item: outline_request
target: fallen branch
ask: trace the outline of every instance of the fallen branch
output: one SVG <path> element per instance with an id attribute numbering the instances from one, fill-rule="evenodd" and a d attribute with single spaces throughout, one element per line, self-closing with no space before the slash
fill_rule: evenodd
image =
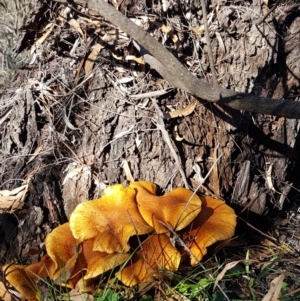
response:
<path id="1" fill-rule="evenodd" d="M 209 102 L 218 102 L 226 105 L 234 109 L 283 117 L 292 118 L 300 118 L 300 102 L 296 102 L 291 100 L 277 100 L 266 98 L 258 97 L 254 95 L 246 93 L 240 93 L 229 89 L 225 89 L 217 85 L 212 85 L 205 82 L 192 75 L 165 47 L 152 37 L 145 31 L 139 27 L 117 10 L 103 0 L 54 0 L 65 4 L 86 6 L 95 13 L 97 13 L 129 35 L 139 44 L 143 47 L 148 55 L 153 57 L 153 61 L 157 61 L 158 68 L 153 63 L 149 63 L 151 67 L 161 74 L 168 82 L 178 88 L 182 89 L 191 94 Z"/>

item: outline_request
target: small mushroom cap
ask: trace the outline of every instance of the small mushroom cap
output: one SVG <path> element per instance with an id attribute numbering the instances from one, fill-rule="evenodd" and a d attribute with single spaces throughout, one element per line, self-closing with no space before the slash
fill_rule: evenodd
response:
<path id="1" fill-rule="evenodd" d="M 31 274 L 30 276 L 25 270 L 26 266 L 20 265 L 5 265 L 3 268 L 4 275 L 7 281 L 19 292 L 23 299 L 25 299 L 29 301 L 37 301 L 41 300 L 41 293 L 36 282 L 36 277 Z"/>
<path id="2" fill-rule="evenodd" d="M 179 252 L 172 245 L 169 237 L 165 234 L 154 234 L 147 239 L 141 246 L 137 253 L 133 257 L 128 265 L 119 272 L 116 275 L 118 279 L 128 286 L 132 286 L 138 283 L 142 282 L 146 282 L 159 273 L 159 270 L 165 270 L 174 271 L 178 270 L 180 262 L 181 256 Z"/>
<path id="3" fill-rule="evenodd" d="M 29 276 L 33 279 L 37 280 L 40 279 L 44 279 L 54 274 L 55 270 L 55 264 L 48 254 L 47 254 L 43 256 L 40 261 L 29 265 L 26 268 L 25 266 L 25 270 Z"/>
<path id="4" fill-rule="evenodd" d="M 25 265 L 7 265 L 3 267 L 3 271 L 6 279 L 12 286 L 14 286 L 24 299 L 31 300 L 41 300 L 41 293 L 36 282 L 40 279 L 44 279 L 54 272 L 55 268 L 55 264 L 47 254 L 42 257 L 40 261 L 27 266 Z"/>
<path id="5" fill-rule="evenodd" d="M 68 223 L 66 223 L 54 229 L 51 233 L 46 236 L 45 243 L 47 253 L 54 263 L 55 265 L 55 269 L 54 273 L 49 277 L 54 280 L 58 280 L 58 277 L 63 282 L 69 279 L 72 274 L 73 269 L 77 260 L 79 252 L 78 252 L 75 238 L 73 236 Z"/>
<path id="6" fill-rule="evenodd" d="M 85 240 L 82 245 L 83 249 L 82 255 L 87 263 L 87 273 L 84 277 L 84 280 L 88 280 L 88 279 L 96 277 L 122 264 L 129 259 L 131 255 L 126 253 L 110 253 L 95 251 L 93 251 L 93 244 L 94 244 L 93 240 Z"/>
<path id="7" fill-rule="evenodd" d="M 203 257 L 207 252 L 207 248 L 218 241 L 228 240 L 230 238 L 234 235 L 236 224 L 236 216 L 234 210 L 223 202 L 223 201 L 212 198 L 208 196 L 201 197 L 202 203 L 202 209 L 201 211 L 191 224 L 182 230 L 183 235 L 182 236 L 183 241 L 187 241 L 187 245 L 193 255 L 191 258 L 191 266 L 195 265 L 201 261 Z"/>
<path id="8" fill-rule="evenodd" d="M 96 200 L 84 202 L 78 205 L 70 217 L 70 227 L 75 238 L 82 242 L 88 239 L 94 239 L 93 250 L 108 253 L 125 253 L 130 250 L 127 242 L 132 235 L 136 235 L 147 234 L 153 230 L 143 219 L 138 210 L 135 200 L 136 193 L 134 189 L 117 184 L 106 188 L 102 198 Z"/>
<path id="9" fill-rule="evenodd" d="M 165 224 L 176 231 L 182 229 L 192 222 L 194 218 L 198 215 L 201 209 L 201 201 L 199 197 L 191 191 L 184 188 L 177 188 L 170 192 L 162 196 L 155 196 L 156 188 L 154 184 L 143 181 L 131 183 L 129 187 L 135 188 L 137 192 L 136 199 L 140 213 L 146 222 L 155 229 L 157 234 L 170 232 L 164 224 Z"/>
<path id="10" fill-rule="evenodd" d="M 93 251 L 93 247 L 94 241 L 91 239 L 85 241 L 81 244 L 82 250 L 73 271 L 73 276 L 68 281 L 68 286 L 73 288 L 75 287 L 81 292 L 87 292 L 96 289 L 99 284 L 99 280 L 96 277 L 122 264 L 130 258 L 131 254 L 115 253 L 110 253 L 110 254 L 103 252 Z"/>

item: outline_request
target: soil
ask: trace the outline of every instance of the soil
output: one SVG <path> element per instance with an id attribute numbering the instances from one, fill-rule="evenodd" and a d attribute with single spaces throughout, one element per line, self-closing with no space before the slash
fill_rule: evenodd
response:
<path id="1" fill-rule="evenodd" d="M 129 179 L 124 170 L 126 161 L 134 179 L 154 182 L 162 193 L 185 184 L 166 142 L 156 124 L 157 115 L 151 99 L 155 100 L 164 113 L 185 107 L 195 99 L 181 90 L 173 88 L 152 69 L 133 60 L 126 60 L 127 55 L 140 56 L 130 38 L 102 19 L 87 18 L 88 12 L 78 8 L 84 15 L 53 1 L 37 1 L 24 26 L 24 31 L 16 48 L 17 53 L 28 52 L 28 59 L 16 73 L 0 98 L 0 178 L 1 190 L 12 190 L 25 185 L 21 196 L 8 207 L 0 206 L 0 265 L 16 261 L 26 264 L 37 261 L 43 254 L 45 236 L 58 225 L 66 222 L 72 211 L 80 202 L 99 197 L 104 187 L 114 183 L 128 183 Z M 299 175 L 300 153 L 299 120 L 237 111 L 197 99 L 197 106 L 190 115 L 176 118 L 165 118 L 164 122 L 191 189 L 198 189 L 199 193 L 221 198 L 236 209 L 238 215 L 247 213 L 237 230 L 237 236 L 256 234 L 262 238 L 267 236 L 277 243 L 285 243 L 290 246 L 292 256 L 299 256 L 300 246 L 300 188 Z M 299 102 L 299 37 L 300 11 L 298 1 L 283 1 L 260 25 L 256 24 L 276 3 L 270 0 L 267 6 L 264 1 L 213 1 L 208 1 L 208 17 L 213 56 L 219 84 L 226 88 L 275 99 L 289 98 Z M 193 74 L 211 83 L 207 46 L 202 27 L 202 13 L 199 2 L 169 2 L 167 8 L 155 1 L 126 0 L 118 3 L 119 10 L 140 24 L 175 55 Z M 90 71 L 87 62 L 92 61 L 89 55 L 96 44 L 103 45 Z M 172 28 L 172 34 L 167 34 L 150 19 Z M 164 90 L 161 96 L 149 97 L 146 93 Z M 179 39 L 174 44 L 174 34 Z M 248 224 L 263 232 L 257 232 Z M 200 185 L 207 174 L 207 179 Z"/>

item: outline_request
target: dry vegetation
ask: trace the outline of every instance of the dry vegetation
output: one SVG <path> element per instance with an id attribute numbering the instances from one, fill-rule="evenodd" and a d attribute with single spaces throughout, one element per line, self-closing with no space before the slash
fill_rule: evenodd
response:
<path id="1" fill-rule="evenodd" d="M 222 245 L 211 249 L 204 263 L 192 268 L 184 264 L 175 272 L 163 273 L 145 284 L 131 288 L 121 285 L 109 271 L 99 281 L 99 285 L 93 294 L 81 294 L 76 289 L 71 292 L 50 280 L 37 282 L 42 289 L 42 299 L 57 300 L 93 300 L 101 301 L 128 300 L 276 300 L 279 295 L 281 301 L 300 300 L 300 236 L 299 232 L 300 218 L 300 141 L 298 120 L 233 110 L 220 104 L 211 104 L 192 97 L 182 89 L 175 89 L 143 60 L 142 51 L 128 35 L 100 17 L 94 17 L 92 12 L 79 6 L 74 9 L 53 1 L 7 1 L 0 2 L 1 38 L 0 127 L 2 138 L 0 142 L 0 186 L 2 206 L 0 206 L 0 265 L 16 263 L 27 265 L 38 262 L 45 254 L 44 242 L 47 235 L 57 226 L 67 222 L 75 207 L 83 201 L 99 198 L 106 186 L 117 183 L 127 183 L 133 180 L 147 180 L 158 185 L 160 195 L 181 186 L 223 200 L 237 211 L 238 224 L 234 238 L 226 247 Z M 212 1 L 208 1 L 208 25 L 218 82 L 222 87 L 263 97 L 299 101 L 299 19 L 299 5 L 297 1 Z M 150 1 L 110 1 L 116 8 L 162 43 L 192 74 L 211 84 L 213 75 L 209 62 L 200 2 Z M 19 299 L 4 293 L 8 290 L 13 295 L 16 291 L 4 280 L 0 284 L 0 298 Z M 25 24 L 22 32 L 18 31 L 24 20 Z M 13 54 L 13 46 L 18 54 L 17 60 Z"/>

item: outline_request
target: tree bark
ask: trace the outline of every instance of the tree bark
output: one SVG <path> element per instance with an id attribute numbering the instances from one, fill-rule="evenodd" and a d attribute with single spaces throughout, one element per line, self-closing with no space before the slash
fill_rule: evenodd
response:
<path id="1" fill-rule="evenodd" d="M 144 56 L 146 54 L 154 57 L 154 60 L 144 58 L 148 63 L 170 83 L 176 87 L 182 89 L 191 94 L 204 100 L 212 102 L 218 102 L 234 109 L 283 117 L 292 118 L 300 118 L 300 102 L 296 102 L 291 100 L 278 100 L 262 97 L 258 97 L 254 95 L 246 93 L 241 93 L 230 90 L 217 85 L 213 85 L 200 80 L 194 76 L 160 43 L 131 21 L 105 1 L 101 0 L 77 0 L 73 2 L 78 5 L 86 6 L 93 11 L 102 16 L 116 26 L 128 34 L 142 46 L 145 50 Z M 58 2 L 68 4 L 74 1 L 62 0 L 55 0 Z"/>

